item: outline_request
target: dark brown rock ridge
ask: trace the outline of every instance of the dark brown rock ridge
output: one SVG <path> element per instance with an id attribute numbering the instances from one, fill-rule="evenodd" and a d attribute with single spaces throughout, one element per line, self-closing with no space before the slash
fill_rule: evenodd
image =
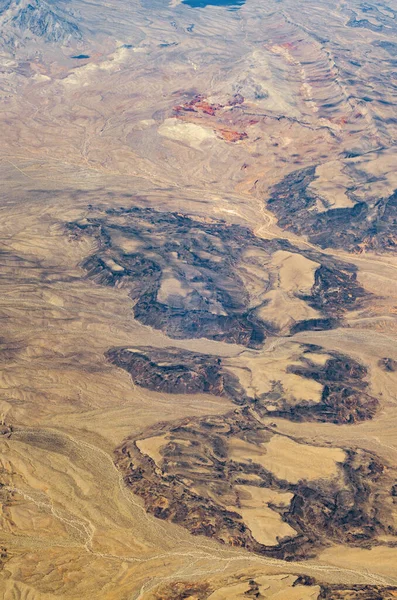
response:
<path id="1" fill-rule="evenodd" d="M 255 540 L 238 512 L 238 497 L 234 487 L 236 483 L 245 483 L 254 474 L 259 474 L 268 486 L 277 485 L 275 478 L 258 465 L 239 465 L 228 458 L 228 438 L 245 433 L 252 439 L 267 440 L 270 434 L 246 413 L 230 414 L 220 417 L 211 417 L 199 419 L 186 419 L 170 425 L 157 426 L 139 437 L 170 435 L 162 451 L 162 462 L 159 467 L 151 458 L 140 452 L 134 440 L 127 440 L 116 451 L 116 464 L 124 474 L 125 483 L 136 494 L 144 499 L 146 510 L 158 518 L 171 521 L 186 527 L 193 535 L 204 535 L 234 546 L 244 547 L 249 550 L 276 556 L 296 556 L 296 542 L 286 542 L 283 550 L 264 547 Z M 236 512 L 224 506 L 236 505 Z"/>
<path id="2" fill-rule="evenodd" d="M 83 265 L 90 277 L 100 284 L 127 287 L 134 302 L 134 317 L 142 323 L 163 331 L 172 338 L 196 338 L 200 337 L 258 347 L 264 342 L 267 325 L 254 316 L 257 306 L 250 305 L 250 297 L 236 266 L 249 242 L 246 229 L 222 224 L 207 223 L 174 213 L 159 213 L 153 209 L 138 209 L 108 211 L 100 218 L 84 224 L 73 223 L 70 228 L 74 233 L 94 235 L 100 244 L 100 251 L 86 260 Z M 125 253 L 114 240 L 119 237 L 136 242 L 136 252 Z"/>
<path id="3" fill-rule="evenodd" d="M 393 586 L 367 585 L 330 585 L 322 584 L 319 600 L 394 600 L 397 596 L 397 587 Z"/>
<path id="4" fill-rule="evenodd" d="M 311 242 L 323 248 L 331 247 L 344 249 L 353 252 L 360 252 L 364 249 L 380 251 L 395 252 L 397 247 L 397 191 L 386 197 L 366 202 L 362 200 L 355 200 L 353 192 L 349 192 L 355 203 L 352 207 L 344 208 L 333 208 L 320 212 L 316 210 L 317 195 L 309 186 L 316 178 L 316 166 L 292 172 L 273 187 L 268 204 L 269 209 L 276 215 L 279 226 L 296 234 L 307 236 Z"/>
<path id="5" fill-rule="evenodd" d="M 376 537 L 387 534 L 395 535 L 390 498 L 390 490 L 393 473 L 374 454 L 361 450 L 347 450 L 345 463 L 339 465 L 339 474 L 334 477 L 294 483 L 278 478 L 255 460 L 258 450 L 266 455 L 266 445 L 275 434 L 255 419 L 247 407 L 221 416 L 184 419 L 173 423 L 159 424 L 124 442 L 116 451 L 116 464 L 123 474 L 127 486 L 144 500 L 146 510 L 158 518 L 178 523 L 195 535 L 202 535 L 264 555 L 289 560 L 303 559 L 314 556 L 321 548 L 333 543 L 341 543 L 368 548 L 381 542 Z M 289 505 L 268 504 L 297 534 L 280 539 L 273 545 L 265 545 L 257 541 L 242 516 L 240 490 L 242 485 L 256 490 L 265 488 L 277 492 L 290 492 L 294 497 Z M 237 444 L 239 451 L 238 458 L 230 451 Z M 150 455 L 151 437 L 157 449 Z"/>
<path id="6" fill-rule="evenodd" d="M 249 600 L 266 598 L 261 592 L 268 589 L 269 583 L 263 584 L 263 576 L 256 576 L 238 575 L 225 581 L 200 581 L 196 582 L 188 581 L 178 581 L 161 586 L 154 591 L 152 600 L 184 600 L 188 599 L 201 600 L 207 600 L 220 587 L 225 595 L 230 585 L 230 594 L 234 593 L 236 584 L 246 584 L 247 590 L 243 595 Z M 349 585 L 327 584 L 319 582 L 314 578 L 303 575 L 297 577 L 291 588 L 299 586 L 319 587 L 320 591 L 317 600 L 394 600 L 397 596 L 397 587 L 393 586 L 369 585 Z"/>
<path id="7" fill-rule="evenodd" d="M 191 217 L 177 213 L 162 213 L 149 208 L 135 208 L 129 209 L 113 209 L 97 212 L 97 216 L 68 224 L 68 231 L 76 237 L 89 236 L 97 240 L 98 250 L 82 263 L 89 277 L 99 284 L 127 288 L 134 303 L 135 318 L 144 324 L 163 331 L 172 338 L 205 338 L 239 344 L 252 348 L 260 348 L 268 333 L 274 333 L 276 329 L 271 323 L 265 322 L 257 316 L 258 310 L 268 302 L 264 295 L 271 290 L 277 273 L 270 263 L 272 254 L 278 250 L 300 253 L 321 264 L 317 271 L 312 293 L 304 297 L 305 301 L 324 314 L 324 321 L 302 322 L 299 327 L 313 329 L 328 329 L 336 325 L 346 310 L 358 307 L 367 294 L 356 282 L 356 267 L 311 250 L 300 251 L 284 240 L 263 240 L 254 236 L 248 228 L 223 222 Z M 253 266 L 258 274 L 253 275 Z M 249 293 L 253 287 L 256 293 Z"/>
<path id="8" fill-rule="evenodd" d="M 392 520 L 386 514 L 388 509 L 379 503 L 380 497 L 386 498 L 388 484 L 382 489 L 382 482 L 387 480 L 386 469 L 377 456 L 363 450 L 349 451 L 347 453 L 347 459 L 343 466 L 344 486 L 324 480 L 313 485 L 309 483 L 299 483 L 295 489 L 295 495 L 292 501 L 288 519 L 293 526 L 305 531 L 310 538 L 326 540 L 331 540 L 337 543 L 369 547 L 376 536 L 382 533 L 396 534 Z"/>
<path id="9" fill-rule="evenodd" d="M 387 357 L 385 357 L 379 361 L 379 365 L 384 371 L 389 372 L 393 372 L 397 371 L 397 361 L 391 358 Z"/>
<path id="10" fill-rule="evenodd" d="M 107 360 L 129 372 L 135 384 L 156 391 L 177 394 L 209 393 L 218 396 L 227 396 L 231 398 L 238 404 L 243 404 L 246 399 L 246 395 L 237 378 L 223 368 L 221 359 L 210 355 L 195 353 L 175 348 L 158 349 L 149 347 L 140 347 L 136 349 L 118 348 L 109 350 L 106 354 Z"/>
<path id="11" fill-rule="evenodd" d="M 272 402 L 278 406 L 277 410 L 270 412 L 274 416 L 282 417 L 294 421 L 307 421 L 330 422 L 338 424 L 356 423 L 373 418 L 379 405 L 379 401 L 368 393 L 367 369 L 349 357 L 336 353 L 329 353 L 334 356 L 323 366 L 317 366 L 313 365 L 301 366 L 290 365 L 288 372 L 307 378 L 315 380 L 323 385 L 321 401 L 317 403 L 303 403 L 292 406 L 288 405 L 280 393 L 277 399 L 272 393 Z M 258 411 L 264 414 L 259 404 Z M 310 364 L 310 354 L 306 355 Z"/>
<path id="12" fill-rule="evenodd" d="M 266 394 L 254 397 L 247 394 L 237 377 L 230 370 L 227 359 L 170 347 L 159 349 L 151 347 L 123 348 L 112 348 L 106 354 L 106 358 L 112 363 L 126 370 L 131 376 L 135 384 L 156 391 L 177 394 L 205 393 L 228 397 L 238 405 L 250 405 L 260 417 L 270 415 L 296 421 L 307 421 L 330 422 L 341 424 L 353 423 L 371 419 L 378 408 L 378 400 L 368 393 L 367 372 L 366 368 L 347 356 L 336 353 L 326 353 L 331 356 L 323 366 L 314 365 L 310 358 L 310 353 L 321 354 L 324 350 L 318 346 L 304 345 L 301 366 L 291 365 L 287 371 L 301 377 L 315 380 L 323 386 L 321 402 L 290 403 L 283 391 L 282 382 L 277 380 L 277 372 L 274 373 L 275 381 L 273 390 Z M 273 405 L 270 413 L 267 407 L 269 404 Z"/>

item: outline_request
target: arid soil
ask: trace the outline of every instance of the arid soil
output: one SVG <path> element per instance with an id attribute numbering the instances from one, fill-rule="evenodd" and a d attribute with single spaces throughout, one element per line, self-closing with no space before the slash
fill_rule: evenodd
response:
<path id="1" fill-rule="evenodd" d="M 0 0 L 1 195 L 0 476 L 0 596 L 6 600 L 250 600 L 390 600 L 397 597 L 397 265 L 395 65 L 397 10 L 394 0 L 337 2 L 284 0 L 187 1 Z"/>

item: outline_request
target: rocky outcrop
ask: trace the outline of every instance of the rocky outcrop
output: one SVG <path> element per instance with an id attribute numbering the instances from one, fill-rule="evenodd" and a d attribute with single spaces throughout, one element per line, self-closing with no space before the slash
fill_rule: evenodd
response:
<path id="1" fill-rule="evenodd" d="M 247 600 L 261 599 L 274 596 L 271 589 L 272 584 L 276 583 L 274 592 L 277 596 L 283 592 L 283 597 L 287 598 L 289 593 L 295 597 L 297 591 L 301 592 L 301 598 L 306 597 L 306 591 L 310 594 L 311 590 L 304 590 L 305 587 L 313 588 L 312 597 L 318 600 L 394 600 L 397 596 L 397 586 L 392 586 L 348 584 L 344 585 L 321 583 L 314 578 L 304 575 L 295 577 L 284 574 L 278 577 L 271 574 L 268 578 L 263 573 L 247 575 L 241 574 L 218 581 L 211 577 L 207 580 L 195 581 L 177 581 L 161 586 L 154 591 L 151 600 L 186 600 L 187 598 L 197 600 L 206 600 L 216 596 L 217 590 L 221 589 L 224 598 L 235 593 L 236 586 L 245 589 L 244 596 Z M 278 587 L 279 577 L 285 581 L 285 588 L 280 592 Z"/>
<path id="2" fill-rule="evenodd" d="M 385 357 L 379 361 L 379 365 L 381 369 L 387 372 L 393 372 L 397 371 L 397 361 L 391 358 Z"/>
<path id="3" fill-rule="evenodd" d="M 195 353 L 176 348 L 159 349 L 148 347 L 141 347 L 134 349 L 128 348 L 113 348 L 106 353 L 107 360 L 129 372 L 135 384 L 156 391 L 177 394 L 207 393 L 218 396 L 227 396 L 231 398 L 238 404 L 243 404 L 246 400 L 246 396 L 237 378 L 223 368 L 221 359 L 210 355 Z"/>
<path id="4" fill-rule="evenodd" d="M 331 585 L 323 584 L 321 587 L 321 592 L 318 600 L 394 600 L 397 596 L 397 587 L 393 586 L 367 585 Z"/>
<path id="5" fill-rule="evenodd" d="M 328 540 L 349 545 L 369 546 L 376 536 L 386 532 L 395 533 L 392 520 L 385 516 L 385 512 L 382 508 L 381 495 L 386 496 L 386 488 L 381 493 L 380 488 L 381 479 L 385 479 L 385 467 L 376 455 L 362 450 L 349 451 L 346 461 L 343 466 L 344 482 L 342 486 L 333 482 L 322 481 L 315 484 L 301 483 L 296 486 L 289 513 L 284 517 L 294 527 L 303 531 L 312 539 L 322 539 L 324 544 Z"/>
<path id="6" fill-rule="evenodd" d="M 357 199 L 352 207 L 340 208 L 332 208 L 319 212 L 316 207 L 317 195 L 310 185 L 316 178 L 316 166 L 292 172 L 279 183 L 273 187 L 268 203 L 269 209 L 276 215 L 279 226 L 296 234 L 307 236 L 311 242 L 323 248 L 332 247 L 358 252 L 363 249 L 393 252 L 397 249 L 397 191 L 387 196 L 368 203 Z"/>
<path id="7" fill-rule="evenodd" d="M 252 348 L 260 348 L 268 334 L 277 333 L 277 326 L 258 317 L 260 309 L 268 302 L 265 296 L 271 289 L 277 274 L 270 258 L 278 250 L 302 254 L 310 260 L 320 263 L 311 293 L 299 297 L 322 313 L 325 318 L 295 323 L 294 328 L 327 329 L 336 325 L 346 311 L 360 306 L 367 294 L 357 282 L 355 266 L 311 250 L 300 251 L 284 240 L 263 240 L 254 236 L 251 230 L 245 227 L 209 219 L 195 218 L 178 213 L 166 213 L 136 207 L 131 209 L 115 209 L 100 211 L 98 215 L 81 222 L 70 223 L 67 228 L 73 237 L 89 236 L 96 240 L 99 249 L 82 263 L 89 277 L 99 284 L 127 288 L 134 303 L 134 315 L 141 323 L 163 331 L 171 338 L 205 338 L 239 344 Z M 125 251 L 125 246 L 134 247 L 134 251 Z M 249 293 L 254 285 L 255 294 Z"/>
<path id="8" fill-rule="evenodd" d="M 196 535 L 203 535 L 234 546 L 240 546 L 257 553 L 287 560 L 310 558 L 331 542 L 367 547 L 379 543 L 377 537 L 387 534 L 396 535 L 391 510 L 386 498 L 389 493 L 393 474 L 374 454 L 361 450 L 347 450 L 345 462 L 341 466 L 341 473 L 338 477 L 293 483 L 277 477 L 258 462 L 255 452 L 266 454 L 266 445 L 274 435 L 273 431 L 259 423 L 246 407 L 223 416 L 184 419 L 173 423 L 161 424 L 127 440 L 116 450 L 116 464 L 123 474 L 127 486 L 144 501 L 146 510 L 158 518 L 180 524 Z M 297 535 L 279 540 L 275 545 L 263 545 L 254 537 L 241 512 L 239 489 L 241 485 L 259 489 L 265 488 L 274 492 L 289 493 L 293 496 L 289 506 L 271 506 Z M 235 443 L 239 447 L 255 449 L 251 459 L 229 454 Z"/>
<path id="9" fill-rule="evenodd" d="M 311 351 L 320 354 L 324 351 L 317 346 L 306 345 L 301 366 L 294 364 L 287 368 L 287 373 L 292 373 L 301 377 L 304 387 L 304 378 L 311 379 L 321 384 L 323 388 L 320 402 L 291 402 L 283 392 L 282 380 L 271 392 L 258 396 L 250 396 L 230 369 L 225 359 L 211 355 L 191 352 L 178 348 L 169 347 L 161 349 L 151 347 L 123 348 L 111 348 L 105 355 L 110 362 L 128 371 L 136 385 L 156 391 L 175 394 L 207 393 L 218 396 L 226 396 L 239 405 L 249 405 L 262 417 L 270 415 L 296 421 L 307 421 L 332 422 L 338 424 L 349 424 L 370 419 L 374 416 L 379 404 L 378 400 L 368 393 L 367 368 L 345 355 L 333 353 L 323 366 L 316 366 L 310 361 Z M 274 372 L 275 382 L 278 374 Z"/>
<path id="10" fill-rule="evenodd" d="M 290 366 L 288 371 L 299 376 L 315 380 L 323 385 L 321 401 L 316 403 L 297 403 L 292 406 L 287 404 L 281 395 L 277 405 L 279 407 L 270 414 L 281 417 L 294 421 L 309 421 L 330 422 L 338 424 L 354 423 L 370 419 L 374 416 L 379 405 L 379 401 L 368 393 L 368 384 L 366 380 L 367 372 L 366 368 L 347 356 L 333 353 L 333 358 L 329 359 L 324 366 Z M 260 407 L 258 411 L 263 412 Z"/>

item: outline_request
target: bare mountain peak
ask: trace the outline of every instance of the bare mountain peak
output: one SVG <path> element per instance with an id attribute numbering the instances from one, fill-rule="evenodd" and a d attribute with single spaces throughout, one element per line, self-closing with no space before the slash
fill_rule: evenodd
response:
<path id="1" fill-rule="evenodd" d="M 71 38 L 77 39 L 81 38 L 81 33 L 79 27 L 73 14 L 68 8 L 69 0 L 52 0 L 50 3 L 45 0 L 0 0 L 0 17 L 2 22 L 3 38 L 7 40 L 11 44 L 16 42 L 19 38 L 23 40 L 30 36 L 41 38 L 46 42 L 59 43 L 63 43 Z"/>

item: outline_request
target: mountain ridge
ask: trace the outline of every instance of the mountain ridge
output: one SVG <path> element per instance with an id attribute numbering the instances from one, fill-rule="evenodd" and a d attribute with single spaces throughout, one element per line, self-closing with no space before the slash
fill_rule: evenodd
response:
<path id="1" fill-rule="evenodd" d="M 72 39 L 79 40 L 83 37 L 81 30 L 72 12 L 62 5 L 69 4 L 68 0 L 56 0 L 50 4 L 44 0 L 3 0 L 0 4 L 0 25 L 3 39 L 8 46 L 18 46 L 25 43 L 30 37 L 41 39 L 48 43 L 64 43 Z"/>

